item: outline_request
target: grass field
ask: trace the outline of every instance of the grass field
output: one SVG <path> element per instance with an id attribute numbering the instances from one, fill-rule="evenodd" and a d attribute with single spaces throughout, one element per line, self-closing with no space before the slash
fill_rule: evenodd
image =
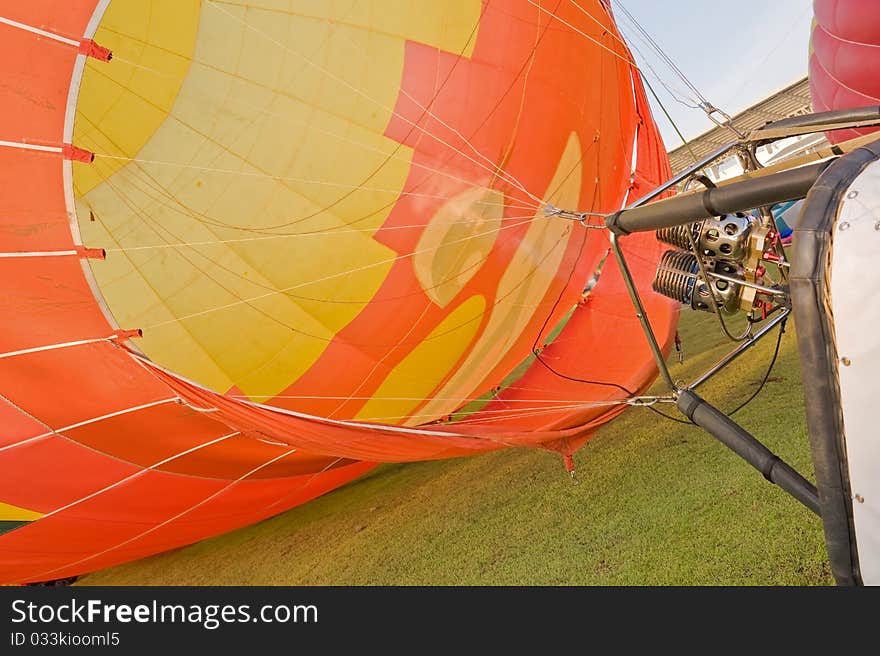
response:
<path id="1" fill-rule="evenodd" d="M 819 519 L 697 428 L 669 422 L 643 408 L 634 408 L 604 428 L 576 456 L 579 485 L 571 483 L 559 456 L 536 450 L 511 450 L 460 460 L 382 466 L 356 482 L 305 505 L 258 524 L 181 549 L 88 575 L 79 582 L 88 585 L 156 585 L 571 584 L 603 585 L 832 584 Z M 783 340 L 779 360 L 763 392 L 735 417 L 785 460 L 812 478 L 794 331 L 791 325 Z M 772 335 L 701 390 L 702 395 L 728 411 L 753 392 L 765 372 L 776 341 Z M 726 351 L 713 316 L 684 312 L 681 329 L 686 353 L 685 364 L 673 364 L 675 375 L 686 379 L 706 368 Z"/>

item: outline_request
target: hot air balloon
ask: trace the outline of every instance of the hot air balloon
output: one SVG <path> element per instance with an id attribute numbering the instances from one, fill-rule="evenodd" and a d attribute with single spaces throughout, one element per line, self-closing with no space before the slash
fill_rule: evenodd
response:
<path id="1" fill-rule="evenodd" d="M 811 91 L 814 110 L 818 112 L 875 105 L 880 104 L 880 80 L 876 74 L 880 64 L 880 17 L 876 3 L 871 0 L 814 0 L 815 17 L 812 34 L 809 70 Z M 873 131 L 863 130 L 841 130 L 828 133 L 828 138 L 833 144 Z"/>
<path id="2" fill-rule="evenodd" d="M 260 520 L 338 487 L 381 463 L 456 457 L 513 446 L 533 446 L 570 454 L 651 384 L 657 372 L 618 267 L 597 215 L 618 210 L 669 178 L 668 162 L 639 77 L 605 2 L 562 3 L 552 13 L 531 0 L 426 2 L 249 3 L 246 7 L 215 0 L 0 1 L 2 129 L 0 136 L 0 288 L 0 581 L 54 580 L 155 553 Z M 649 289 L 662 247 L 652 233 L 628 237 L 624 249 L 662 349 L 670 347 L 679 305 Z M 561 208 L 584 212 L 573 221 Z"/>

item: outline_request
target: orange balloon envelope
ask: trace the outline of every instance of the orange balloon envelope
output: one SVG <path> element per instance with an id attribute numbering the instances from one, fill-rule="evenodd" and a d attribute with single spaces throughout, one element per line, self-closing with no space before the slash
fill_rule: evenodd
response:
<path id="1" fill-rule="evenodd" d="M 560 3 L 552 12 L 531 0 L 390 3 L 386 0 L 308 3 L 250 2 L 247 7 L 210 0 L 32 0 L 0 2 L 0 171 L 0 305 L 0 580 L 11 582 L 57 579 L 155 553 L 263 519 L 344 484 L 380 463 L 456 457 L 513 446 L 542 447 L 570 456 L 596 429 L 627 407 L 619 402 L 646 389 L 657 374 L 609 248 L 607 233 L 552 214 L 553 207 L 597 213 L 615 211 L 669 178 L 666 155 L 636 70 L 604 2 Z M 678 306 L 649 290 L 661 247 L 651 234 L 627 237 L 624 247 L 661 343 L 670 345 Z"/>

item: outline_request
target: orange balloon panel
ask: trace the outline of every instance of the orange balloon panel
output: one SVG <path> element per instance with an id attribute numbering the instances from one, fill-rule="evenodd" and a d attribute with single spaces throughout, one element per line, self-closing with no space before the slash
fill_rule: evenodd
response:
<path id="1" fill-rule="evenodd" d="M 538 446 L 570 455 L 600 425 L 623 411 L 619 401 L 648 388 L 656 373 L 604 233 L 553 215 L 554 207 L 598 213 L 613 211 L 649 191 L 669 175 L 665 151 L 628 51 L 604 2 L 561 3 L 551 11 L 527 0 L 390 3 L 386 1 L 304 3 L 294 12 L 266 0 L 243 7 L 206 0 L 0 2 L 1 49 L 0 256 L 0 581 L 46 580 L 88 571 L 188 543 L 270 516 L 344 484 L 378 463 L 456 457 L 512 446 Z M 677 317 L 676 305 L 649 290 L 661 246 L 649 234 L 624 240 L 634 274 L 661 342 L 668 347 Z"/>

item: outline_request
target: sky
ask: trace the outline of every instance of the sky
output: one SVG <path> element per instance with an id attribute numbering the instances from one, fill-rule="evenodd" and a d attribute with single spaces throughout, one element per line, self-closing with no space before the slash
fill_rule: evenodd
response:
<path id="1" fill-rule="evenodd" d="M 686 138 L 690 139 L 715 126 L 702 110 L 686 107 L 681 101 L 694 104 L 691 98 L 675 98 L 657 79 L 663 80 L 678 96 L 694 95 L 675 73 L 641 40 L 619 6 L 625 7 L 705 98 L 716 107 L 732 115 L 807 75 L 810 30 L 813 13 L 811 0 L 612 0 L 618 24 L 631 47 L 648 80 Z M 681 140 L 651 97 L 655 115 L 668 149 L 681 145 Z M 645 63 L 650 64 L 657 75 L 652 74 Z"/>

